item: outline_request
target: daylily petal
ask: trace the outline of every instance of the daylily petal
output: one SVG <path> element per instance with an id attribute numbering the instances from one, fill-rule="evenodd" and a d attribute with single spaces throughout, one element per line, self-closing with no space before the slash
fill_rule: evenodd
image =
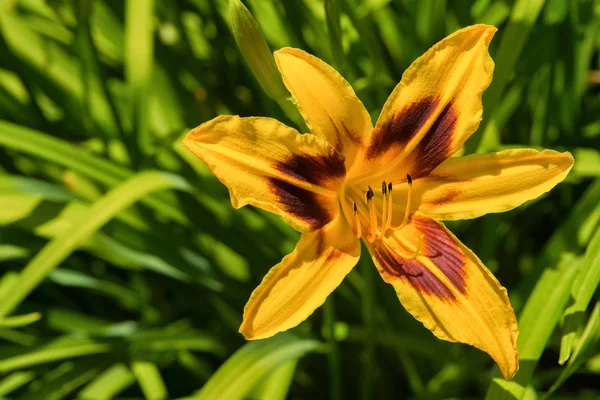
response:
<path id="1" fill-rule="evenodd" d="M 474 25 L 458 31 L 439 42 L 413 63 L 405 72 L 401 80 L 385 104 L 363 156 L 365 166 L 349 172 L 349 176 L 361 181 L 370 177 L 376 182 L 384 179 L 396 181 L 402 179 L 408 173 L 415 179 L 425 176 L 451 155 L 456 152 L 477 128 L 482 116 L 481 95 L 491 82 L 494 64 L 488 53 L 488 46 L 497 29 L 491 25 Z"/>
<path id="2" fill-rule="evenodd" d="M 283 78 L 284 83 L 297 103 L 299 109 L 312 133 L 317 136 L 325 139 L 346 157 L 347 165 L 351 165 L 357 148 L 371 132 L 372 124 L 369 114 L 348 83 L 336 70 L 318 58 L 298 49 L 290 48 L 283 48 L 274 53 L 276 61 Z"/>
<path id="3" fill-rule="evenodd" d="M 247 339 L 259 339 L 269 337 L 277 333 L 294 327 L 311 315 L 317 308 L 323 304 L 329 294 L 337 287 L 356 264 L 360 256 L 360 244 L 353 234 L 342 215 L 317 232 L 303 233 L 294 251 L 288 255 L 265 276 L 262 282 L 253 292 L 244 310 L 244 316 L 240 331 Z"/>
<path id="4" fill-rule="evenodd" d="M 573 158 L 569 152 L 561 153 L 550 150 L 539 151 L 531 149 L 516 149 L 488 154 L 476 154 L 458 158 L 449 158 L 429 175 L 413 183 L 411 205 L 411 213 L 418 211 L 437 220 L 452 220 L 476 218 L 487 213 L 504 212 L 512 209 L 547 192 L 564 179 L 573 165 Z M 397 195 L 394 199 L 394 214 L 393 223 L 399 226 L 406 206 L 406 186 L 398 186 Z"/>
<path id="5" fill-rule="evenodd" d="M 498 364 L 505 378 L 510 379 L 518 369 L 519 354 L 516 345 L 518 330 L 516 319 L 505 290 L 478 258 L 440 223 L 423 216 L 413 216 L 411 223 L 402 229 L 394 232 L 384 239 L 367 245 L 383 280 L 393 285 L 401 302 L 410 313 L 441 339 L 470 344 L 488 353 Z M 418 246 L 420 234 L 425 238 L 415 260 L 410 258 Z"/>
<path id="6" fill-rule="evenodd" d="M 344 157 L 335 151 L 327 142 L 309 134 L 300 135 L 297 131 L 273 119 L 256 117 L 242 118 L 235 116 L 221 116 L 205 123 L 191 131 L 183 141 L 184 145 L 198 157 L 205 162 L 219 180 L 229 188 L 232 205 L 237 209 L 249 203 L 280 215 L 291 225 L 299 231 L 314 230 L 321 228 L 334 219 L 339 211 L 336 190 L 343 180 L 345 174 Z"/>

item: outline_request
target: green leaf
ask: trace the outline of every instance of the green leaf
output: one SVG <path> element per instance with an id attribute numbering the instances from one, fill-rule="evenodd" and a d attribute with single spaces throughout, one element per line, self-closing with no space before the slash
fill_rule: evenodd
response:
<path id="1" fill-rule="evenodd" d="M 109 400 L 135 382 L 135 377 L 127 366 L 121 363 L 117 363 L 108 368 L 100 374 L 92 381 L 85 386 L 79 393 L 77 398 L 81 400 L 86 400 L 90 399 L 99 400 Z"/>
<path id="2" fill-rule="evenodd" d="M 563 310 L 569 299 L 571 287 L 577 272 L 578 260 L 572 256 L 564 256 L 556 269 L 548 269 L 544 271 L 528 300 L 519 318 L 519 326 L 518 349 L 520 353 L 520 368 L 513 380 L 507 381 L 501 378 L 499 372 L 496 373 L 485 398 L 487 400 L 522 400 L 526 394 L 538 361 L 554 329 L 560 320 Z"/>
<path id="3" fill-rule="evenodd" d="M 339 72 L 342 73 L 345 62 L 341 36 L 340 19 L 340 0 L 325 0 L 324 4 L 329 40 L 330 45 L 334 60 L 334 65 Z"/>
<path id="4" fill-rule="evenodd" d="M 158 369 L 155 364 L 144 361 L 134 361 L 132 364 L 132 371 L 141 387 L 145 397 L 148 400 L 162 400 L 168 398 L 167 389 Z"/>
<path id="5" fill-rule="evenodd" d="M 47 244 L 22 271 L 18 282 L 4 298 L 0 306 L 0 317 L 4 317 L 17 307 L 22 300 L 55 268 L 92 234 L 99 229 L 122 210 L 154 191 L 170 188 L 187 190 L 188 186 L 180 177 L 163 172 L 147 171 L 138 174 L 109 192 L 103 197 L 93 204 L 80 223 L 74 224 Z"/>
<path id="6" fill-rule="evenodd" d="M 249 397 L 255 400 L 284 400 L 288 398 L 288 394 L 296 369 L 298 361 L 294 360 L 286 363 L 278 367 L 270 374 L 255 386 Z"/>
<path id="7" fill-rule="evenodd" d="M 5 373 L 20 369 L 26 368 L 40 364 L 61 360 L 101 353 L 106 353 L 112 350 L 112 345 L 105 343 L 99 343 L 89 339 L 79 339 L 63 337 L 56 340 L 48 344 L 35 349 L 31 351 L 23 351 L 21 348 L 17 355 L 11 356 L 3 355 L 0 360 L 0 373 Z"/>
<path id="8" fill-rule="evenodd" d="M 25 385 L 30 382 L 36 377 L 36 373 L 32 371 L 17 371 L 19 372 L 14 372 L 4 378 L 0 382 L 0 396 L 4 396 L 11 393 L 17 389 Z"/>
<path id="9" fill-rule="evenodd" d="M 600 340 L 600 302 L 597 302 L 595 306 L 572 355 L 566 367 L 556 381 L 548 391 L 546 397 L 551 395 L 554 392 L 585 362 L 596 353 L 597 345 Z"/>
<path id="10" fill-rule="evenodd" d="M 219 399 L 243 399 L 252 389 L 262 379 L 275 368 L 297 359 L 309 352 L 323 350 L 323 345 L 318 341 L 298 339 L 290 334 L 283 333 L 271 338 L 246 344 L 230 357 L 215 373 L 194 398 L 198 400 Z"/>
<path id="11" fill-rule="evenodd" d="M 133 172 L 112 162 L 96 157 L 72 145 L 65 141 L 37 131 L 5 121 L 0 120 L 0 145 L 16 150 L 24 152 L 75 170 L 80 173 L 109 186 L 115 186 L 123 180 L 131 177 Z M 177 221 L 184 224 L 189 224 L 188 218 L 173 204 L 161 197 L 150 196 L 140 200 L 145 203 Z"/>
<path id="12" fill-rule="evenodd" d="M 0 327 L 14 328 L 19 327 L 25 326 L 31 324 L 40 320 L 42 316 L 39 312 L 32 313 L 16 316 L 8 317 L 0 320 Z"/>
<path id="13" fill-rule="evenodd" d="M 152 139 L 148 121 L 150 117 L 149 108 L 150 89 L 154 54 L 154 0 L 126 0 L 126 22 L 125 75 L 131 92 L 133 107 L 133 131 L 129 144 L 137 146 L 131 148 L 133 160 L 137 158 L 136 150 L 145 155 L 151 154 L 153 147 Z"/>
<path id="14" fill-rule="evenodd" d="M 64 398 L 84 384 L 91 380 L 110 364 L 110 361 L 101 357 L 94 357 L 87 359 L 77 360 L 68 363 L 64 363 L 50 373 L 48 373 L 38 385 L 25 396 L 29 400 L 58 400 Z"/>
<path id="15" fill-rule="evenodd" d="M 571 296 L 573 301 L 564 312 L 563 317 L 563 335 L 561 341 L 561 345 L 559 363 L 562 364 L 566 362 L 577 345 L 580 330 L 582 327 L 583 317 L 588 306 L 600 282 L 600 228 L 598 228 L 594 236 L 588 246 L 584 258 L 579 267 L 578 275 L 571 290 Z"/>
<path id="16" fill-rule="evenodd" d="M 545 0 L 517 0 L 513 8 L 507 25 L 502 29 L 500 44 L 498 50 L 493 57 L 496 63 L 493 82 L 483 96 L 484 112 L 484 118 L 479 129 L 466 144 L 466 152 L 470 153 L 477 149 L 478 152 L 485 152 L 500 144 L 498 135 L 494 135 L 494 114 L 509 82 L 513 76 L 516 64 L 526 44 L 532 29 L 545 3 Z"/>

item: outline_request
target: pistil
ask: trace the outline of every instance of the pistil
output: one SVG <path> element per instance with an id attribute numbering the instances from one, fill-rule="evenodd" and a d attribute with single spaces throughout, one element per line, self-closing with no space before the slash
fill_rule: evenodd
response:
<path id="1" fill-rule="evenodd" d="M 381 185 L 382 199 L 381 226 L 378 225 L 377 210 L 374 201 L 374 193 L 370 185 L 365 193 L 365 198 L 368 211 L 367 223 L 368 232 L 365 239 L 372 243 L 376 240 L 382 239 L 389 228 L 395 230 L 402 228 L 407 225 L 410 217 L 412 185 L 412 177 L 408 173 L 406 176 L 408 187 L 406 207 L 403 220 L 400 226 L 396 227 L 391 226 L 393 207 L 393 200 L 392 198 L 393 186 L 391 182 L 387 183 L 384 180 Z M 362 237 L 362 229 L 361 220 L 359 214 L 359 208 L 355 201 L 353 204 L 353 214 L 356 227 L 355 234 L 357 238 Z M 401 243 L 403 246 L 415 254 L 407 256 L 406 259 L 413 259 L 417 257 L 422 247 L 423 238 L 421 237 L 416 248 L 406 242 Z"/>

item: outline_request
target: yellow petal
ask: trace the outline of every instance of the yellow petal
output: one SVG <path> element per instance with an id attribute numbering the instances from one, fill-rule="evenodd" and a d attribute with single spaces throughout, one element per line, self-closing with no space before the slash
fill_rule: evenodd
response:
<path id="1" fill-rule="evenodd" d="M 234 207 L 239 208 L 249 203 L 280 215 L 297 230 L 302 231 L 319 229 L 334 219 L 338 213 L 337 188 L 343 180 L 345 173 L 344 158 L 326 142 L 310 134 L 301 135 L 296 131 L 273 119 L 256 117 L 242 118 L 235 116 L 221 116 L 205 123 L 194 129 L 185 137 L 183 144 L 207 165 L 219 180 L 229 188 L 231 200 Z"/>
<path id="2" fill-rule="evenodd" d="M 352 88 L 336 70 L 318 58 L 298 49 L 290 48 L 284 48 L 275 52 L 275 58 L 285 84 L 295 100 L 308 126 L 313 134 L 326 140 L 346 157 L 347 165 L 351 165 L 357 146 L 362 145 L 364 138 L 372 131 L 372 124 L 368 113 L 361 102 L 356 96 Z"/>
<path id="3" fill-rule="evenodd" d="M 356 264 L 360 256 L 360 245 L 342 215 L 317 232 L 303 233 L 294 251 L 288 255 L 277 265 L 273 267 L 253 293 L 244 310 L 244 316 L 240 331 L 247 339 L 258 339 L 270 337 L 277 333 L 294 327 L 307 318 L 319 307 L 323 304 L 329 294 L 337 287 Z"/>
<path id="4" fill-rule="evenodd" d="M 518 332 L 517 321 L 505 290 L 478 258 L 440 223 L 423 216 L 414 216 L 410 224 L 380 241 L 367 246 L 383 279 L 394 287 L 403 306 L 439 338 L 444 340 L 469 344 L 487 352 L 497 363 L 506 379 L 510 379 L 518 371 L 519 355 L 516 347 Z M 421 234 L 423 238 L 422 246 L 418 244 Z M 413 258 L 418 249 L 418 257 Z"/>
<path id="5" fill-rule="evenodd" d="M 496 30 L 493 26 L 475 25 L 460 30 L 439 42 L 413 63 L 404 73 L 402 79 L 388 99 L 362 156 L 362 161 L 357 163 L 348 176 L 360 181 L 371 176 L 375 182 L 383 180 L 401 180 L 408 172 L 415 179 L 426 175 L 452 154 L 456 152 L 477 128 L 482 116 L 481 95 L 491 82 L 494 64 L 488 52 L 488 46 Z"/>
<path id="6" fill-rule="evenodd" d="M 449 158 L 428 176 L 414 181 L 411 204 L 413 213 L 419 211 L 437 220 L 452 220 L 476 218 L 487 213 L 502 212 L 510 210 L 547 192 L 564 179 L 573 165 L 573 158 L 569 152 L 561 153 L 550 150 L 538 151 L 531 149 L 516 149 L 488 154 L 478 154 L 457 158 Z M 398 225 L 405 208 L 406 196 L 398 187 L 398 195 L 393 199 L 397 201 L 394 207 L 394 220 Z"/>

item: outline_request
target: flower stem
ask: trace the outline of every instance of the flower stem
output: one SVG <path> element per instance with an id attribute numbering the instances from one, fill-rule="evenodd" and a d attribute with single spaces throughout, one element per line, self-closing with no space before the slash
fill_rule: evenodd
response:
<path id="1" fill-rule="evenodd" d="M 329 398 L 333 400 L 342 400 L 342 388 L 341 369 L 339 347 L 335 335 L 335 311 L 334 294 L 332 293 L 328 298 L 324 305 L 324 316 L 325 332 L 328 342 L 328 346 L 329 350 L 328 355 L 328 359 L 330 375 L 330 394 Z"/>

